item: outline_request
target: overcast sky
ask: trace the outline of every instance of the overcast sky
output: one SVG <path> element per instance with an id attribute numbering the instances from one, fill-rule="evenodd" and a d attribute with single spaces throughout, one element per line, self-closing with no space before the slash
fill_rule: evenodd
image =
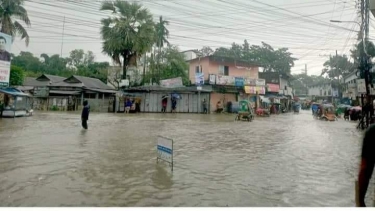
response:
<path id="1" fill-rule="evenodd" d="M 357 12 L 355 1 L 351 0 L 187 0 L 137 0 L 154 15 L 155 21 L 161 15 L 171 23 L 168 27 L 170 34 L 169 43 L 179 46 L 181 50 L 196 49 L 206 46 L 216 48 L 221 46 L 228 47 L 234 42 L 242 44 L 245 38 L 251 44 L 260 45 L 262 41 L 267 43 L 276 48 L 283 47 L 289 48 L 295 58 L 299 59 L 295 64 L 292 73 L 300 73 L 307 63 L 308 74 L 320 74 L 324 61 L 337 50 L 339 54 L 349 54 L 349 50 L 356 43 L 358 24 L 351 22 L 333 23 L 329 20 L 353 21 L 360 22 Z M 102 50 L 100 30 L 100 20 L 109 14 L 99 11 L 101 0 L 32 0 L 27 1 L 26 5 L 32 25 L 28 30 L 30 37 L 30 44 L 27 48 L 24 42 L 17 39 L 12 46 L 12 52 L 17 54 L 21 51 L 29 51 L 38 56 L 43 53 L 51 54 L 60 54 L 62 48 L 62 57 L 68 57 L 71 50 L 78 49 L 90 50 L 94 52 L 97 61 L 111 61 L 108 56 L 101 54 Z M 370 38 L 375 38 L 372 34 L 374 24 L 371 20 Z M 64 16 L 65 18 L 64 37 L 63 32 Z"/>

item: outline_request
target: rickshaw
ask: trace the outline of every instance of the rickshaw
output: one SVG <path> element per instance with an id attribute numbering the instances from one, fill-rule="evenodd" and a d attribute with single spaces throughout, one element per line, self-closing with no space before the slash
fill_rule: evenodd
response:
<path id="1" fill-rule="evenodd" d="M 316 114 L 316 118 L 320 120 L 329 121 L 336 121 L 337 119 L 336 115 L 335 114 L 335 109 L 333 105 L 331 104 L 320 104 L 319 106 L 319 110 Z"/>
<path id="2" fill-rule="evenodd" d="M 239 110 L 235 118 L 235 121 L 245 120 L 250 122 L 254 119 L 254 115 L 253 108 L 251 106 L 250 102 L 246 100 L 243 100 L 239 102 Z"/>

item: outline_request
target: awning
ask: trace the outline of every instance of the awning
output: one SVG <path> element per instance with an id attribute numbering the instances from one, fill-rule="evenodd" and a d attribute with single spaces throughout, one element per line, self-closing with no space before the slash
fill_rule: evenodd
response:
<path id="1" fill-rule="evenodd" d="M 20 96 L 31 97 L 31 96 L 18 90 L 19 89 L 11 88 L 6 88 L 4 89 L 0 89 L 0 92 L 3 93 L 8 94 L 6 95 L 16 96 Z"/>
<path id="2" fill-rule="evenodd" d="M 58 90 L 50 90 L 49 94 L 50 93 L 51 94 L 55 94 L 70 95 L 79 95 L 80 93 L 80 91 L 74 91 Z"/>

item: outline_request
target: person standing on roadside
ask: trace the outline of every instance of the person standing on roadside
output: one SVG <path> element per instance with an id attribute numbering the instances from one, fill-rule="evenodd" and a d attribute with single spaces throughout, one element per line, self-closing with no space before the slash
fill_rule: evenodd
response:
<path id="1" fill-rule="evenodd" d="M 83 103 L 83 107 L 84 105 L 81 116 L 82 123 L 82 127 L 87 130 L 88 129 L 88 125 L 87 122 L 89 118 L 90 106 L 89 107 L 88 102 L 86 99 Z"/>
<path id="2" fill-rule="evenodd" d="M 206 99 L 203 99 L 202 105 L 203 107 L 203 113 L 207 114 L 208 112 L 207 106 L 207 102 Z"/>
<path id="3" fill-rule="evenodd" d="M 362 207 L 366 207 L 365 200 L 365 198 L 366 194 L 373 171 L 375 162 L 375 126 L 374 124 L 369 126 L 365 133 L 363 140 L 360 168 L 358 178 L 358 197 L 357 206 Z"/>

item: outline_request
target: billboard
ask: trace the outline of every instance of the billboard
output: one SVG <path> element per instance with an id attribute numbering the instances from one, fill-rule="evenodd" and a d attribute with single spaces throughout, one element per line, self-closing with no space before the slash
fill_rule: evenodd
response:
<path id="1" fill-rule="evenodd" d="M 166 79 L 164 80 L 160 80 L 160 86 L 163 87 L 168 88 L 172 88 L 183 87 L 182 77 L 181 79 L 181 77 L 177 77 L 177 78 Z"/>
<path id="2" fill-rule="evenodd" d="M 195 73 L 195 79 L 196 85 L 201 86 L 199 85 L 204 85 L 204 73 Z"/>
<path id="3" fill-rule="evenodd" d="M 227 85 L 234 86 L 235 84 L 235 78 L 231 76 L 229 76 L 217 75 L 216 80 L 216 84 L 219 85 Z"/>
<path id="4" fill-rule="evenodd" d="M 244 89 L 245 89 L 245 93 L 248 94 L 265 94 L 265 87 L 263 86 L 245 86 Z"/>
<path id="5" fill-rule="evenodd" d="M 8 87 L 9 85 L 11 57 L 10 51 L 11 53 L 12 38 L 11 36 L 3 33 L 0 33 L 0 87 Z"/>

